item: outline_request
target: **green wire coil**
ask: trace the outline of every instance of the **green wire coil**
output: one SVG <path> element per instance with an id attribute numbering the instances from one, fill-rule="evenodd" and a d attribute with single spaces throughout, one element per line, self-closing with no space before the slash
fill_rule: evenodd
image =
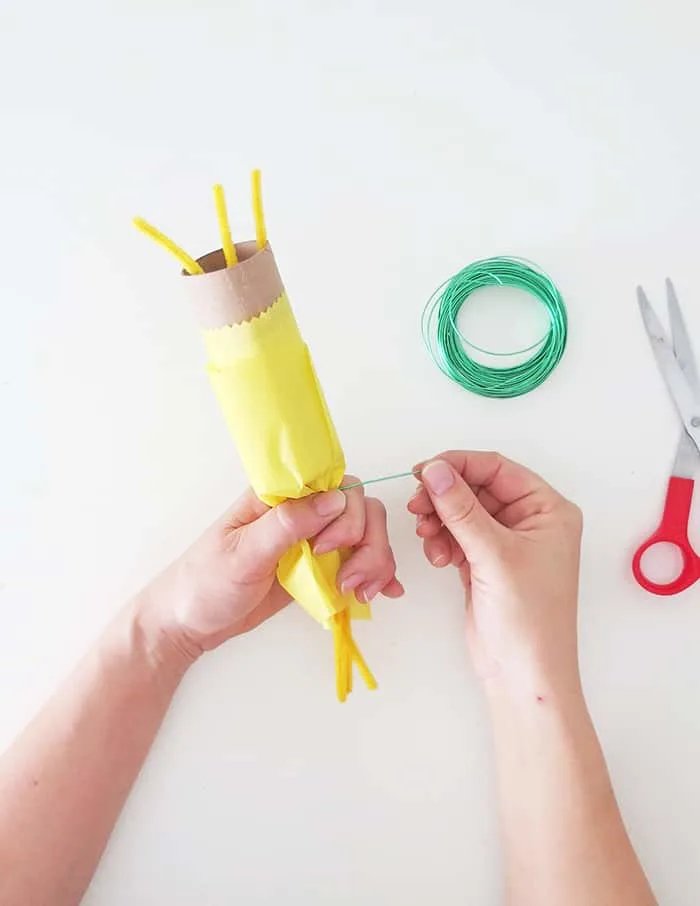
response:
<path id="1" fill-rule="evenodd" d="M 421 317 L 421 329 L 423 340 L 433 360 L 444 374 L 464 388 L 482 396 L 496 398 L 509 398 L 521 396 L 540 386 L 557 366 L 566 348 L 568 328 L 567 312 L 561 293 L 549 276 L 532 263 L 517 257 L 500 256 L 472 262 L 437 288 L 426 304 Z M 513 352 L 495 352 L 478 347 L 461 334 L 457 325 L 457 319 L 460 311 L 475 290 L 492 285 L 514 286 L 531 294 L 545 307 L 549 320 L 548 330 L 535 344 Z M 513 356 L 535 351 L 526 361 L 509 367 L 491 367 L 477 362 L 464 347 L 493 356 Z"/>

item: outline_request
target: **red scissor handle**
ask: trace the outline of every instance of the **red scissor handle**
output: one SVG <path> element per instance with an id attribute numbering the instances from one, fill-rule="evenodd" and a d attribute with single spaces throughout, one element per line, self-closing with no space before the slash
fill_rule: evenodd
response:
<path id="1" fill-rule="evenodd" d="M 688 525 L 694 488 L 694 479 L 670 476 L 661 523 L 655 532 L 639 547 L 634 556 L 632 566 L 635 579 L 642 588 L 656 595 L 674 595 L 686 589 L 700 578 L 700 559 L 691 546 L 688 537 Z M 659 543 L 671 544 L 678 548 L 682 555 L 683 565 L 680 575 L 669 583 L 661 584 L 650 581 L 643 573 L 641 563 L 643 556 L 648 549 Z"/>

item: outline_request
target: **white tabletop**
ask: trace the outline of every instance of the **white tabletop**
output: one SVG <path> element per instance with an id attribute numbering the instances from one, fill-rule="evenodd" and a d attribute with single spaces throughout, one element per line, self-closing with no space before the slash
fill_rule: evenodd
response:
<path id="1" fill-rule="evenodd" d="M 630 831 L 662 901 L 695 906 L 700 883 L 696 833 L 700 818 L 700 588 L 664 601 L 645 594 L 630 579 L 630 552 L 657 521 L 678 430 L 639 321 L 633 290 L 642 281 L 661 310 L 663 278 L 671 274 L 700 347 L 700 275 L 697 271 L 700 135 L 694 88 L 700 81 L 696 10 L 691 2 L 638 0 L 448 2 L 254 3 L 96 3 L 5 4 L 0 19 L 0 74 L 3 86 L 0 156 L 2 507 L 0 558 L 0 742 L 9 742 L 124 599 L 181 549 L 244 485 L 244 477 L 203 371 L 203 350 L 173 262 L 129 226 L 136 212 L 150 218 L 197 255 L 217 245 L 210 186 L 225 182 L 236 238 L 250 237 L 249 168 L 262 167 L 269 232 L 287 288 L 312 352 L 352 470 L 368 477 L 399 471 L 445 447 L 497 448 L 530 464 L 582 505 L 586 518 L 580 639 L 585 684 Z M 433 573 L 422 560 L 404 504 L 411 482 L 381 485 L 407 599 L 378 604 L 374 621 L 357 632 L 381 685 L 377 694 L 358 690 L 343 708 L 334 701 L 329 637 L 298 608 L 200 661 L 181 689 L 85 901 L 90 906 L 269 904 L 497 904 L 500 862 L 487 723 L 462 640 L 462 606 L 455 576 Z M 546 386 L 512 402 L 480 399 L 449 383 L 426 356 L 419 334 L 419 311 L 433 287 L 472 259 L 495 254 L 521 254 L 541 264 L 560 285 L 570 311 L 570 343 L 563 361 Z"/>

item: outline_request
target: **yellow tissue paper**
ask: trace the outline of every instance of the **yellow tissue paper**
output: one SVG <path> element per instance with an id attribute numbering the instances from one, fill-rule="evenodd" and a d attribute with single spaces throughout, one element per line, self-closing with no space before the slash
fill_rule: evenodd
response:
<path id="1" fill-rule="evenodd" d="M 341 483 L 345 468 L 344 457 L 307 348 L 300 334 L 287 297 L 284 292 L 271 306 L 249 321 L 202 331 L 208 356 L 208 374 L 251 484 L 259 498 L 272 507 L 288 498 L 299 498 L 315 492 L 337 488 Z M 303 541 L 287 553 L 279 565 L 278 576 L 280 583 L 314 619 L 327 626 L 332 616 L 350 607 L 353 616 L 369 616 L 369 607 L 358 603 L 353 594 L 341 595 L 336 586 L 336 576 L 341 563 L 341 554 L 336 551 L 316 556 L 307 541 Z"/>

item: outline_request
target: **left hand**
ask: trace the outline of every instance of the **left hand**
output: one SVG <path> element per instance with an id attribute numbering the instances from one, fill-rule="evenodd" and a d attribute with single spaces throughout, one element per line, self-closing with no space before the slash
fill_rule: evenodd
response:
<path id="1" fill-rule="evenodd" d="M 338 586 L 343 592 L 354 590 L 359 601 L 367 602 L 380 593 L 389 598 L 399 598 L 405 591 L 396 577 L 396 563 L 388 540 L 385 509 L 379 500 L 365 497 L 363 487 L 356 487 L 344 492 L 332 491 L 285 502 L 271 509 L 261 502 L 250 489 L 182 555 L 149 586 L 141 597 L 149 616 L 148 620 L 191 660 L 234 636 L 254 628 L 287 605 L 292 599 L 276 580 L 276 569 L 280 557 L 299 540 L 311 539 L 314 552 L 322 553 L 341 548 L 351 548 L 352 553 L 338 573 Z M 345 476 L 345 485 L 358 480 Z"/>

